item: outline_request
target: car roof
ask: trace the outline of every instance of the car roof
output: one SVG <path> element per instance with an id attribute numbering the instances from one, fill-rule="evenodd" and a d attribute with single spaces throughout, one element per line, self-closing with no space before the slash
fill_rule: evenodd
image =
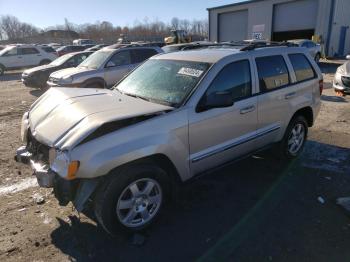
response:
<path id="1" fill-rule="evenodd" d="M 202 48 L 204 49 L 199 49 L 184 51 L 172 52 L 163 54 L 156 56 L 153 59 L 178 60 L 185 61 L 203 62 L 208 63 L 215 63 L 227 56 L 242 52 L 238 49 L 236 48 Z"/>

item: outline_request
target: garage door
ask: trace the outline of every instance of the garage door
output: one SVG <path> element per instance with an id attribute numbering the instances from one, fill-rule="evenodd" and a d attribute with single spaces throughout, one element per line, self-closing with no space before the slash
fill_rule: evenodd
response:
<path id="1" fill-rule="evenodd" d="M 244 11 L 239 11 L 219 14 L 218 23 L 218 37 L 219 41 L 237 41 L 247 39 L 248 23 L 248 11 L 246 10 L 242 10 Z"/>
<path id="2" fill-rule="evenodd" d="M 286 40 L 296 38 L 311 38 L 314 32 L 316 24 L 318 4 L 318 0 L 300 0 L 287 3 L 279 4 L 274 5 L 273 36 L 274 40 Z M 285 38 L 283 39 L 275 39 L 277 38 Z"/>

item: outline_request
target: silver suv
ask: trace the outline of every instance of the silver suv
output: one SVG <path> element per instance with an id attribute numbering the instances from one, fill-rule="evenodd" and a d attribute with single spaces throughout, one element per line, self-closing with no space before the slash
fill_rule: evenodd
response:
<path id="1" fill-rule="evenodd" d="M 17 150 L 16 161 L 30 163 L 41 187 L 54 187 L 55 195 L 62 206 L 72 201 L 78 211 L 82 211 L 91 201 L 98 221 L 108 233 L 115 234 L 120 227 L 138 231 L 147 226 L 156 218 L 165 200 L 178 184 L 206 171 L 270 146 L 276 146 L 280 156 L 290 159 L 298 156 L 304 146 L 308 130 L 313 124 L 319 111 L 323 80 L 322 75 L 317 65 L 304 48 L 294 47 L 263 47 L 257 48 L 249 47 L 214 48 L 170 53 L 156 56 L 142 64 L 111 90 L 97 89 L 52 88 L 37 100 L 23 117 L 21 135 L 25 145 Z"/>
<path id="2" fill-rule="evenodd" d="M 115 48 L 111 48 L 107 47 L 100 50 L 91 55 L 78 66 L 74 68 L 63 69 L 55 72 L 50 75 L 47 84 L 51 87 L 63 86 L 68 87 L 101 88 L 107 87 L 107 88 L 112 86 L 142 62 L 152 56 L 164 52 L 158 47 L 146 47 L 127 45 L 120 45 Z"/>

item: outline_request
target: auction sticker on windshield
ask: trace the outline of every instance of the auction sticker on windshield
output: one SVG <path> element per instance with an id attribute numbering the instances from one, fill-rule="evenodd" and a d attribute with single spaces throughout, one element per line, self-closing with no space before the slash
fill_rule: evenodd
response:
<path id="1" fill-rule="evenodd" d="M 202 70 L 199 70 L 191 68 L 182 67 L 178 72 L 178 74 L 190 76 L 199 78 L 200 76 L 203 72 Z"/>

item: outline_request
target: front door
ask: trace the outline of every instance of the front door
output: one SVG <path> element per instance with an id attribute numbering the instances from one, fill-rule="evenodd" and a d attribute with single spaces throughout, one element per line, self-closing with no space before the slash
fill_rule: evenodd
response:
<path id="1" fill-rule="evenodd" d="M 131 61 L 131 55 L 129 50 L 123 50 L 119 52 L 118 52 L 111 57 L 111 58 L 106 64 L 104 76 L 105 81 L 108 87 L 110 87 L 117 83 L 120 80 L 129 72 L 134 68 L 134 66 Z"/>
<path id="2" fill-rule="evenodd" d="M 199 103 L 201 104 L 203 100 L 209 100 L 210 96 L 223 92 L 225 93 L 230 92 L 232 97 L 232 106 L 221 108 L 214 108 L 202 111 L 194 110 L 189 113 L 189 127 L 190 161 L 191 171 L 193 175 L 213 167 L 217 166 L 249 152 L 254 149 L 254 138 L 256 130 L 257 120 L 257 97 L 252 95 L 252 84 L 251 68 L 249 60 L 241 60 L 226 65 L 217 75 L 210 85 Z"/>

